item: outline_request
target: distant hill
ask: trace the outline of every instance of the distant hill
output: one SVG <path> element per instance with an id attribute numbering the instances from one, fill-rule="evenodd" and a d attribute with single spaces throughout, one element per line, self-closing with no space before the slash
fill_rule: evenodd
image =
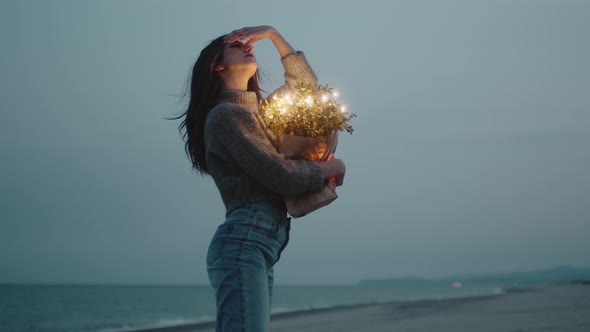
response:
<path id="1" fill-rule="evenodd" d="M 559 266 L 554 268 L 539 270 L 486 275 L 464 274 L 432 279 L 428 278 L 412 277 L 407 277 L 380 279 L 371 279 L 361 280 L 358 284 L 361 286 L 383 286 L 387 285 L 396 286 L 427 286 L 448 285 L 453 282 L 457 281 L 465 285 L 495 285 L 499 286 L 520 285 L 534 285 L 545 284 L 566 283 L 584 280 L 590 280 L 590 267 L 581 267 Z"/>

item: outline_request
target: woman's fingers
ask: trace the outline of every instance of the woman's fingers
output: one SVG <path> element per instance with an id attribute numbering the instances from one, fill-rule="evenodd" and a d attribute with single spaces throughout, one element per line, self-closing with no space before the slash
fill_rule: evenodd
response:
<path id="1" fill-rule="evenodd" d="M 272 32 L 273 28 L 269 26 L 257 26 L 255 27 L 246 27 L 232 31 L 226 36 L 225 41 L 229 43 L 237 41 L 243 42 L 249 45 L 264 38 L 269 37 L 271 32 Z"/>
<path id="2" fill-rule="evenodd" d="M 230 33 L 224 38 L 224 41 L 229 43 L 237 41 L 242 39 L 243 37 L 242 35 L 234 31 Z"/>
<path id="3" fill-rule="evenodd" d="M 249 46 L 258 41 L 262 39 L 262 38 L 251 37 L 245 44 L 247 46 Z"/>
<path id="4" fill-rule="evenodd" d="M 244 43 L 246 39 L 247 41 L 248 39 L 248 37 L 244 35 L 238 34 L 240 35 L 235 34 L 237 35 L 234 35 L 226 37 L 224 41 L 227 43 L 240 42 Z"/>

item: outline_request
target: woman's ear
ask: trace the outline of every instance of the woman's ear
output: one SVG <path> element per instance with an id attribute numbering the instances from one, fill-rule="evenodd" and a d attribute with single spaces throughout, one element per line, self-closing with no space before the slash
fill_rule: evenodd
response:
<path id="1" fill-rule="evenodd" d="M 215 71 L 219 72 L 220 71 L 224 70 L 224 67 L 222 65 L 218 65 L 215 67 Z"/>

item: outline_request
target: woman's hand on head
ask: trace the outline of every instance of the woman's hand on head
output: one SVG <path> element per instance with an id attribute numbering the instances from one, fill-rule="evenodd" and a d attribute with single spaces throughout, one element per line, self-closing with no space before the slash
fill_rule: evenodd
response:
<path id="1" fill-rule="evenodd" d="M 251 45 L 256 42 L 262 39 L 268 38 L 272 38 L 277 31 L 271 26 L 255 26 L 253 27 L 246 27 L 232 31 L 226 36 L 224 40 L 226 43 L 230 43 L 238 41 L 245 43 L 247 45 Z"/>
<path id="2" fill-rule="evenodd" d="M 225 37 L 224 42 L 229 43 L 235 42 L 237 41 L 242 42 L 249 46 L 262 39 L 269 38 L 276 48 L 282 58 L 296 51 L 293 48 L 273 26 L 255 26 L 253 27 L 246 27 L 232 31 Z"/>

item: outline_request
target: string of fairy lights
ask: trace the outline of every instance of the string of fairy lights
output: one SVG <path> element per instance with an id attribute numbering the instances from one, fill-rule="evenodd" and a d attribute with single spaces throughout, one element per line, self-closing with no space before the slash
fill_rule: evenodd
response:
<path id="1" fill-rule="evenodd" d="M 318 137 L 327 136 L 339 131 L 346 131 L 352 135 L 353 129 L 349 122 L 355 115 L 346 112 L 346 108 L 337 101 L 338 93 L 327 85 L 315 85 L 298 81 L 291 93 L 280 95 L 275 95 L 269 100 L 262 101 L 262 117 L 269 129 L 279 133 L 297 136 Z"/>

